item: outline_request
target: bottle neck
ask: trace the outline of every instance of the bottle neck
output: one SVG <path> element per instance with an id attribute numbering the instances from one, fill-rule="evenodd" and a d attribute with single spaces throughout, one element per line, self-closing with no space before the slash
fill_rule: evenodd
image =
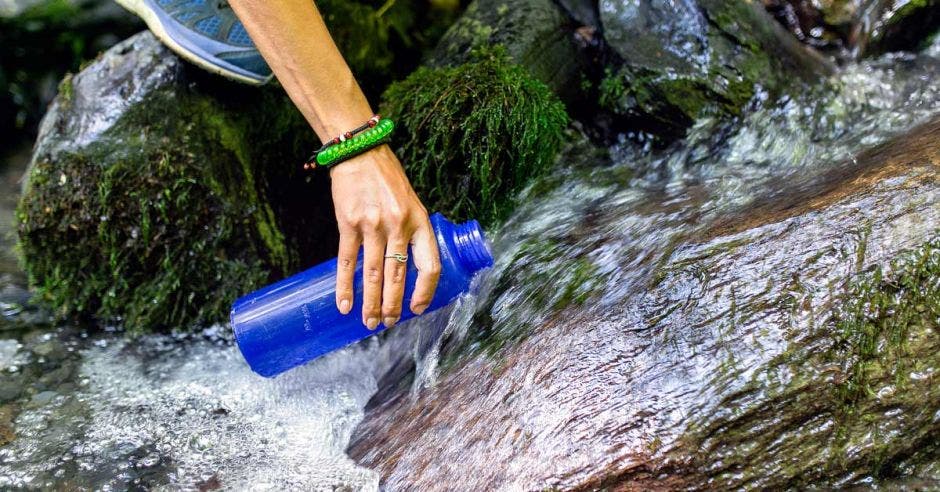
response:
<path id="1" fill-rule="evenodd" d="M 471 274 L 493 265 L 493 258 L 485 239 L 484 233 L 479 223 L 475 220 L 471 220 L 460 224 L 455 224 L 453 230 L 453 240 L 456 247 L 456 256 L 461 265 Z"/>

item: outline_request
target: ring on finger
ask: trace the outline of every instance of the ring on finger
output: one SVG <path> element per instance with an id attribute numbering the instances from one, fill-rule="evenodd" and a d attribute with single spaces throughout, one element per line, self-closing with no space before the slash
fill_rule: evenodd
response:
<path id="1" fill-rule="evenodd" d="M 402 264 L 406 263 L 408 259 L 408 255 L 400 253 L 393 253 L 395 254 L 387 255 L 384 257 L 387 259 L 393 259 Z"/>

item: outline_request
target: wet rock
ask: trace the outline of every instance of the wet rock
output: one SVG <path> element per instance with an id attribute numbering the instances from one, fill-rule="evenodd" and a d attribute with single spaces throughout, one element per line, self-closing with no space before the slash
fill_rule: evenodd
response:
<path id="1" fill-rule="evenodd" d="M 680 135 L 697 118 L 709 114 L 726 116 L 739 114 L 747 103 L 760 93 L 774 97 L 801 81 L 811 80 L 829 70 L 828 63 L 797 41 L 777 24 L 760 5 L 745 1 L 686 0 L 677 2 L 664 2 L 645 0 L 601 0 L 600 15 L 606 40 L 622 60 L 622 65 L 610 69 L 601 86 L 601 104 L 621 115 L 636 117 L 646 130 L 659 135 Z"/>
<path id="2" fill-rule="evenodd" d="M 335 231 L 325 174 L 305 181 L 297 164 L 314 144 L 307 125 L 279 87 L 255 88 L 235 84 L 201 71 L 175 57 L 149 33 L 141 33 L 113 48 L 78 74 L 63 81 L 57 97 L 43 121 L 17 212 L 20 242 L 27 274 L 41 301 L 53 307 L 60 317 L 89 316 L 122 323 L 133 331 L 211 323 L 225 319 L 229 304 L 236 296 L 302 265 L 330 256 L 335 246 Z"/>
<path id="3" fill-rule="evenodd" d="M 52 402 L 55 398 L 59 396 L 57 392 L 49 390 L 45 390 L 35 394 L 30 401 L 29 405 L 34 408 L 39 407 L 45 406 Z"/>
<path id="4" fill-rule="evenodd" d="M 0 405 L 0 446 L 4 446 L 13 441 L 16 437 L 15 430 L 13 422 L 19 412 L 18 406 L 10 405 Z"/>
<path id="5" fill-rule="evenodd" d="M 566 12 L 551 0 L 475 0 L 443 37 L 430 57 L 430 66 L 452 66 L 470 61 L 472 50 L 497 45 L 503 45 L 512 59 L 523 67 L 533 76 L 544 83 L 569 104 L 579 99 L 582 76 L 587 61 L 575 38 L 575 25 Z"/>
<path id="6" fill-rule="evenodd" d="M 803 42 L 846 58 L 855 58 L 866 55 L 876 55 L 888 51 L 911 50 L 918 48 L 926 38 L 940 27 L 940 3 L 933 0 L 919 1 L 841 0 L 818 1 L 798 0 L 764 0 L 764 4 L 773 15 Z"/>
<path id="7" fill-rule="evenodd" d="M 581 25 L 595 29 L 600 28 L 600 23 L 597 0 L 557 0 L 556 3 L 574 20 Z"/>
<path id="8" fill-rule="evenodd" d="M 928 38 L 936 33 L 940 27 L 940 0 L 921 0 L 909 1 L 895 0 L 882 10 L 876 21 L 872 23 L 867 46 L 864 46 L 863 55 L 875 55 L 886 52 L 897 51 L 911 51 L 920 48 L 927 42 Z"/>
<path id="9" fill-rule="evenodd" d="M 16 377 L 16 375 L 4 375 L 0 381 L 0 403 L 8 403 L 14 401 L 20 397 L 24 390 L 24 384 L 21 378 Z"/>
<path id="10" fill-rule="evenodd" d="M 695 211 L 707 190 L 696 186 L 669 203 L 656 203 L 663 190 L 638 195 L 644 221 L 674 221 L 690 206 L 701 229 L 674 237 L 660 257 L 635 259 L 609 239 L 588 249 L 630 262 L 630 273 L 618 264 L 607 295 L 525 327 L 528 336 L 501 342 L 502 333 L 483 333 L 470 344 L 478 352 L 456 360 L 431 388 L 414 397 L 407 392 L 373 404 L 348 451 L 360 463 L 381 472 L 385 488 L 440 489 L 442 484 L 463 483 L 473 488 L 568 489 L 578 490 L 773 489 L 864 486 L 873 484 L 938 483 L 940 392 L 936 379 L 940 371 L 940 236 L 936 235 L 940 217 L 940 119 L 912 132 L 824 170 L 779 182 L 734 214 L 716 216 Z M 578 223 L 576 241 L 598 237 L 587 232 L 619 230 L 620 219 L 595 210 Z M 514 311 L 533 300 L 511 301 Z"/>

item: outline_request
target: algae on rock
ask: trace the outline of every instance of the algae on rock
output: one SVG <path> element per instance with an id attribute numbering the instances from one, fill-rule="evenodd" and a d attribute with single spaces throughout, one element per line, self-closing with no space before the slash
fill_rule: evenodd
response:
<path id="1" fill-rule="evenodd" d="M 665 4 L 647 1 L 624 2 L 601 0 L 600 11 L 606 39 L 624 61 L 618 68 L 611 68 L 602 84 L 601 104 L 619 114 L 644 118 L 644 130 L 667 136 L 679 136 L 698 118 L 706 115 L 737 116 L 755 96 L 765 93 L 775 97 L 802 80 L 809 80 L 830 70 L 828 64 L 820 57 L 801 45 L 756 3 L 742 0 L 727 1 L 707 0 L 677 2 Z M 659 27 L 649 30 L 650 22 Z"/>
<path id="2" fill-rule="evenodd" d="M 300 265 L 300 253 L 324 256 L 334 242 L 328 191 L 322 181 L 304 185 L 303 179 L 290 179 L 300 170 L 293 163 L 313 145 L 303 119 L 278 88 L 257 89 L 230 83 L 181 62 L 148 33 L 142 33 L 114 47 L 84 70 L 68 80 L 44 120 L 18 211 L 20 244 L 27 274 L 40 299 L 49 303 L 62 316 L 92 316 L 107 321 L 121 321 L 130 332 L 182 327 L 224 321 L 231 300 L 272 278 L 284 274 Z"/>
<path id="3" fill-rule="evenodd" d="M 563 105 L 544 84 L 534 79 L 521 67 L 511 62 L 503 47 L 476 50 L 468 63 L 452 67 L 420 68 L 405 80 L 391 85 L 383 97 L 382 113 L 395 119 L 398 129 L 393 142 L 418 194 L 429 208 L 440 211 L 455 221 L 474 217 L 488 224 L 506 216 L 514 195 L 532 178 L 546 172 L 560 148 L 568 119 Z"/>

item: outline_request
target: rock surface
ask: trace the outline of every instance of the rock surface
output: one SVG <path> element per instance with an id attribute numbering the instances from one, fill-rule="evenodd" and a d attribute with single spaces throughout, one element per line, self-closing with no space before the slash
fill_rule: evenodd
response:
<path id="1" fill-rule="evenodd" d="M 641 194 L 594 194 L 595 205 L 585 204 L 573 237 L 539 237 L 540 244 L 571 240 L 595 259 L 613 258 L 616 270 L 594 270 L 607 278 L 608 291 L 594 300 L 514 329 L 514 316 L 540 301 L 529 289 L 506 292 L 486 309 L 505 329 L 472 335 L 478 355 L 455 358 L 434 385 L 414 397 L 405 392 L 380 395 L 354 438 L 349 453 L 362 464 L 379 470 L 388 489 L 440 490 L 455 482 L 479 489 L 534 489 L 615 490 L 843 487 L 906 477 L 929 488 L 940 485 L 937 376 L 940 372 L 940 239 L 936 225 L 940 223 L 940 120 L 936 119 L 911 133 L 825 169 L 810 170 L 784 180 L 768 180 L 772 186 L 730 215 L 713 213 L 717 205 L 704 184 L 675 195 L 656 189 Z M 552 279 L 555 287 L 578 266 L 571 257 Z M 509 279 L 529 265 L 503 266 Z M 693 231 L 679 232 L 689 220 L 697 224 Z M 555 216 L 544 220 L 568 223 L 572 218 Z M 512 336 L 512 330 L 527 330 L 525 337 Z M 667 242 L 644 256 L 645 248 Z"/>
<path id="2" fill-rule="evenodd" d="M 730 1 L 694 0 L 663 2 L 651 0 L 600 0 L 600 17 L 605 38 L 623 61 L 621 67 L 612 69 L 600 87 L 602 105 L 622 115 L 637 117 L 646 130 L 656 134 L 679 135 L 697 118 L 709 114 L 727 116 L 740 114 L 745 105 L 760 93 L 779 95 L 800 81 L 806 81 L 828 72 L 829 66 L 822 58 L 800 44 L 771 18 L 758 3 L 741 0 Z"/>
<path id="3" fill-rule="evenodd" d="M 576 25 L 563 9 L 550 0 L 475 0 L 442 38 L 430 58 L 430 66 L 452 66 L 469 61 L 473 50 L 481 47 L 503 45 L 512 59 L 523 67 L 533 76 L 547 85 L 570 105 L 581 97 L 580 88 L 587 61 L 574 36 Z"/>
<path id="4" fill-rule="evenodd" d="M 802 41 L 816 47 L 846 58 L 855 58 L 867 55 L 876 55 L 884 52 L 915 49 L 931 34 L 940 28 L 940 2 L 929 0 L 920 1 L 844 0 L 811 1 L 807 0 L 764 0 L 765 6 L 774 14 L 776 18 Z"/>
<path id="5" fill-rule="evenodd" d="M 322 174 L 309 184 L 298 176 L 298 163 L 314 144 L 305 123 L 278 87 L 259 89 L 233 84 L 182 62 L 148 33 L 142 33 L 116 46 L 78 74 L 63 81 L 60 92 L 43 121 L 18 210 L 20 244 L 29 280 L 42 300 L 49 302 L 60 315 L 91 315 L 104 320 L 124 321 L 130 331 L 222 321 L 234 297 L 302 265 L 331 254 L 335 242 L 328 186 Z"/>

